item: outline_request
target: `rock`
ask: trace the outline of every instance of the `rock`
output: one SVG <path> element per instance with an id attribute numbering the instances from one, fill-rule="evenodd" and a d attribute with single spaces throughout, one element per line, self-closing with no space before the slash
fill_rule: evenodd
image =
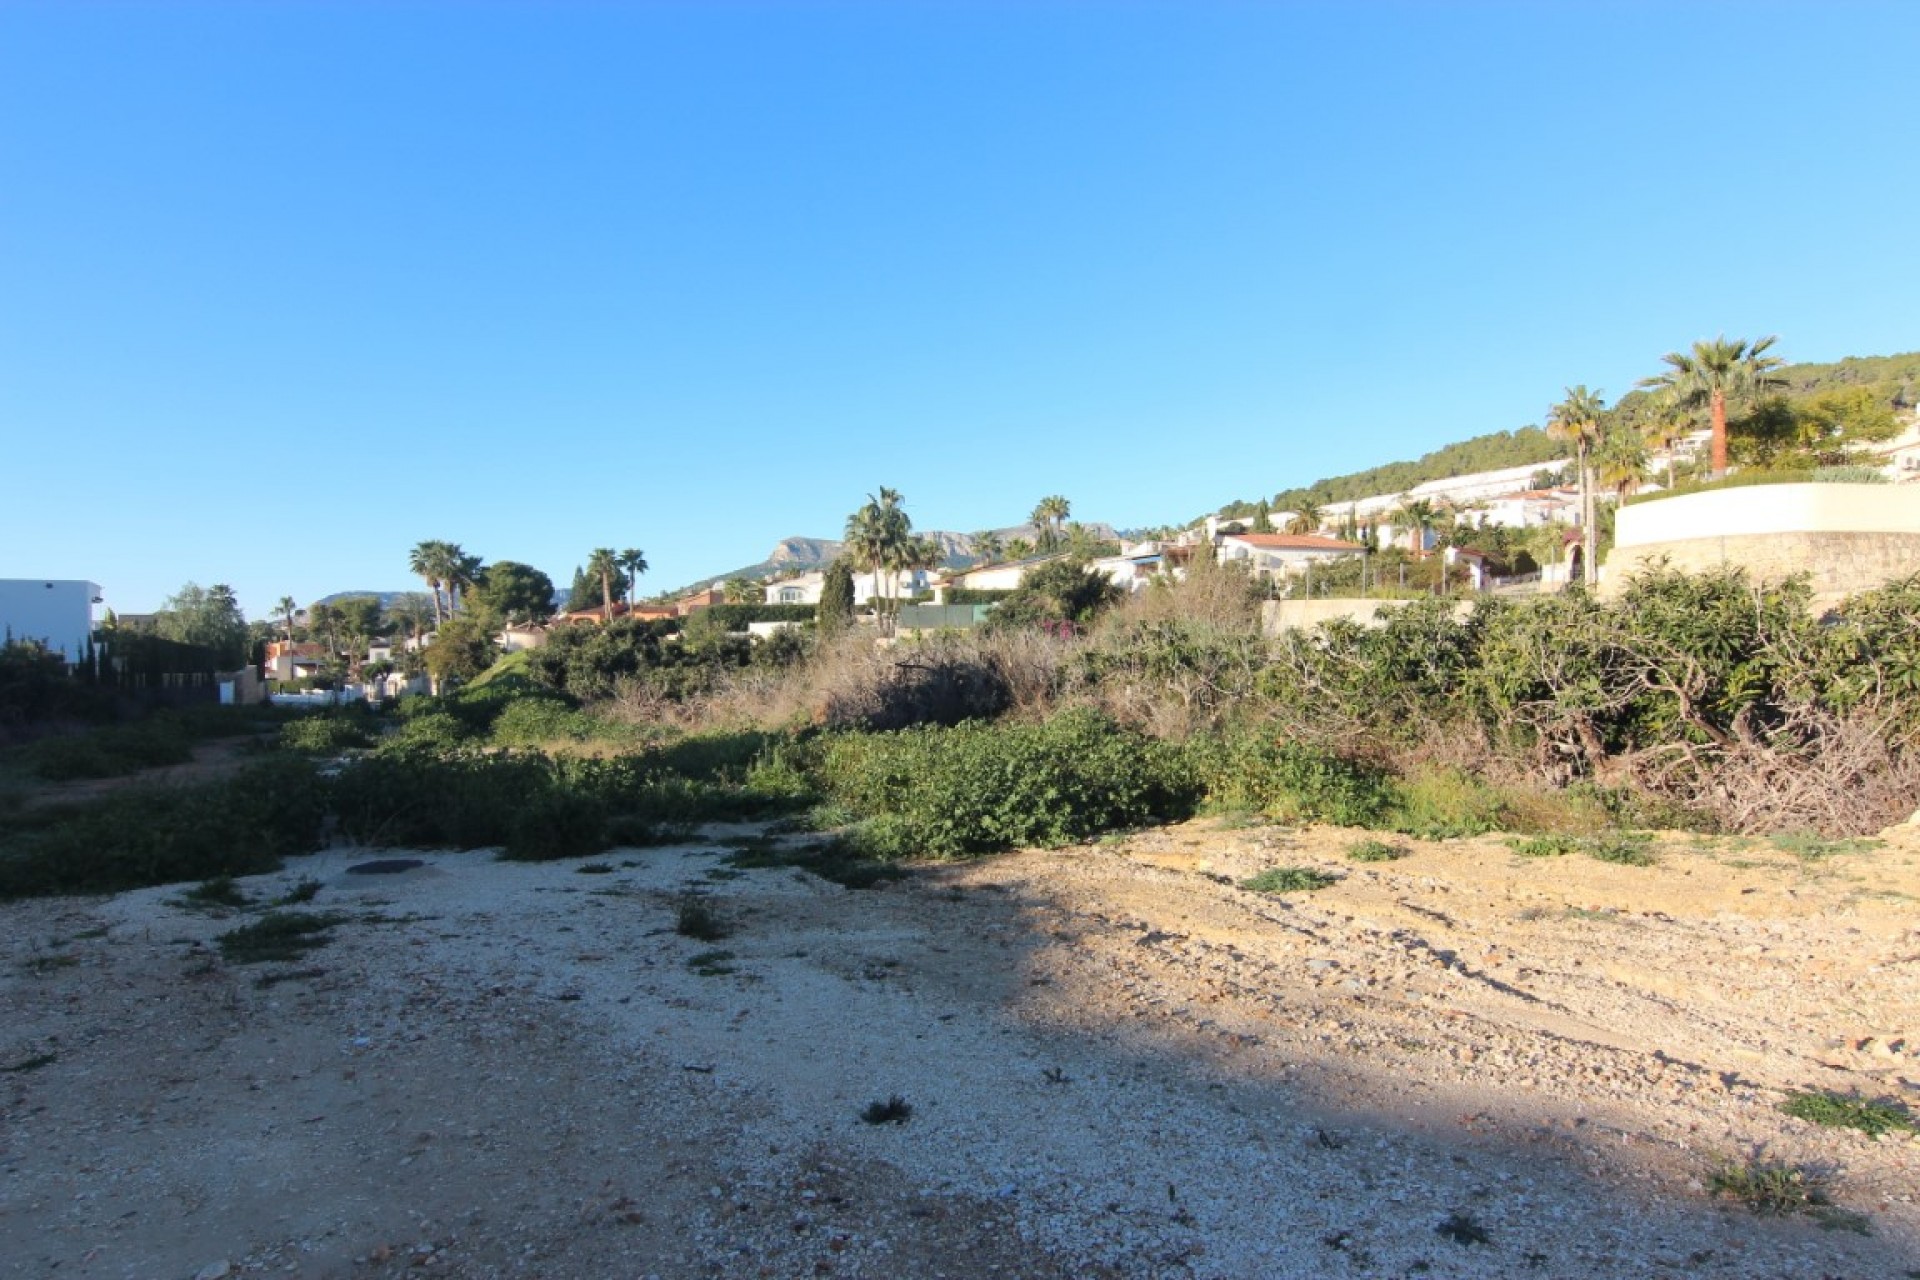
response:
<path id="1" fill-rule="evenodd" d="M 195 1273 L 194 1280 L 225 1280 L 233 1274 L 231 1264 L 224 1260 L 208 1264 Z"/>

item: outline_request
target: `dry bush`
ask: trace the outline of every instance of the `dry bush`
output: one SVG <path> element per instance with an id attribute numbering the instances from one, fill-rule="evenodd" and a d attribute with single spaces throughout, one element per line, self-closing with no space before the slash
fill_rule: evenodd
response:
<path id="1" fill-rule="evenodd" d="M 1160 579 L 1106 615 L 1084 655 L 1094 700 L 1113 718 L 1159 738 L 1178 741 L 1247 714 L 1272 648 L 1263 632 L 1259 588 L 1240 568 L 1222 566 L 1198 557 L 1186 577 L 1178 581 Z"/>
<path id="2" fill-rule="evenodd" d="M 1721 829 L 1738 834 L 1765 834 L 1791 829 L 1837 838 L 1871 835 L 1908 818 L 1920 793 L 1920 752 L 1904 750 L 1881 717 L 1863 711 L 1842 717 L 1802 706 L 1777 731 L 1715 748 L 1677 745 L 1644 753 L 1632 763 L 1635 783 L 1658 795 L 1710 815 Z"/>

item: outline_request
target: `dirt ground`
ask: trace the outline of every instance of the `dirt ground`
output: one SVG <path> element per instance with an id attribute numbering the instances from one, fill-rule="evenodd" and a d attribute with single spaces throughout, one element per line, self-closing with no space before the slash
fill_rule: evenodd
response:
<path id="1" fill-rule="evenodd" d="M 310 910 L 339 915 L 326 945 L 291 961 L 245 965 L 224 958 L 214 939 L 260 913 L 188 906 L 177 888 L 0 907 L 0 1276 L 119 1277 L 1159 1277 L 1920 1277 L 1920 1139 L 1816 1127 L 1777 1110 L 1787 1090 L 1821 1088 L 1920 1105 L 1920 833 L 1896 829 L 1882 845 L 1808 859 L 1766 844 L 1662 837 L 1653 867 L 1519 856 L 1500 839 L 1405 843 L 1406 857 L 1363 865 L 1344 856 L 1363 833 L 1196 822 L 1077 847 L 929 868 L 876 890 L 850 891 L 795 870 L 729 867 L 730 829 L 700 842 L 535 867 L 438 852 L 399 874 L 351 870 L 393 852 L 337 848 L 241 883 L 260 902 L 316 879 Z M 1715 1167 L 1758 1160 L 1803 1168 L 1829 1203 L 1771 1217 L 1709 1194 Z M 1253 893 L 1237 882 L 1279 865 L 1319 868 L 1341 878 L 1315 892 Z M 704 942 L 675 932 L 690 899 L 721 920 L 728 936 Z M 898 1096 L 900 1123 L 866 1123 L 862 1111 Z"/>

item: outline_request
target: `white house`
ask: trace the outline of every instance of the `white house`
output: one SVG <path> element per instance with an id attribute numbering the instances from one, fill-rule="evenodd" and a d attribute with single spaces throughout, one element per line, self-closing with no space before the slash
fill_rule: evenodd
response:
<path id="1" fill-rule="evenodd" d="M 859 605 L 894 589 L 903 600 L 928 590 L 932 579 L 927 569 L 898 570 L 897 587 L 889 573 L 860 572 L 852 574 L 853 598 Z M 770 604 L 790 604 L 817 605 L 821 598 L 825 580 L 825 571 L 814 570 L 768 584 L 765 589 L 765 603 Z"/>
<path id="2" fill-rule="evenodd" d="M 1226 534 L 1219 537 L 1216 554 L 1221 563 L 1244 563 L 1251 571 L 1272 577 L 1291 576 L 1305 572 L 1313 565 L 1330 563 L 1364 552 L 1365 548 L 1358 544 L 1317 534 Z"/>
<path id="3" fill-rule="evenodd" d="M 965 569 L 948 571 L 936 595 L 936 601 L 944 604 L 947 592 L 955 589 L 993 591 L 1010 591 L 1018 588 L 1028 573 L 1049 562 L 1065 558 L 1064 554 L 1052 554 L 1015 561 L 983 565 Z"/>
<path id="4" fill-rule="evenodd" d="M 69 664 L 84 658 L 93 629 L 92 606 L 101 602 L 101 587 L 87 580 L 0 580 L 0 639 L 22 642 L 31 640 L 43 643 L 49 651 L 62 655 Z"/>
<path id="5" fill-rule="evenodd" d="M 1579 524 L 1580 508 L 1577 489 L 1573 486 L 1511 493 L 1477 501 L 1474 511 L 1462 514 L 1477 525 L 1523 529 L 1552 524 Z"/>

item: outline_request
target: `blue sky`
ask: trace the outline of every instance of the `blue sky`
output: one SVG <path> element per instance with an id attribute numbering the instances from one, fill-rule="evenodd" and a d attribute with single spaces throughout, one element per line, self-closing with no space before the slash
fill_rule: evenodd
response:
<path id="1" fill-rule="evenodd" d="M 119 611 L 151 610 L 185 581 L 231 583 L 251 615 L 342 589 L 407 589 L 407 550 L 430 537 L 568 577 L 594 546 L 645 548 L 657 590 L 756 561 L 783 535 L 833 536 L 873 488 L 899 488 L 917 527 L 965 530 L 1018 523 L 1044 494 L 1068 495 L 1076 518 L 1140 527 L 1532 422 L 1574 382 L 1617 396 L 1695 338 L 1775 334 L 1790 361 L 1920 348 L 1913 50 L 1920 47 L 1920 5 L 1901 3 L 912 3 L 33 3 L 0 3 L 0 577 L 91 577 Z"/>

